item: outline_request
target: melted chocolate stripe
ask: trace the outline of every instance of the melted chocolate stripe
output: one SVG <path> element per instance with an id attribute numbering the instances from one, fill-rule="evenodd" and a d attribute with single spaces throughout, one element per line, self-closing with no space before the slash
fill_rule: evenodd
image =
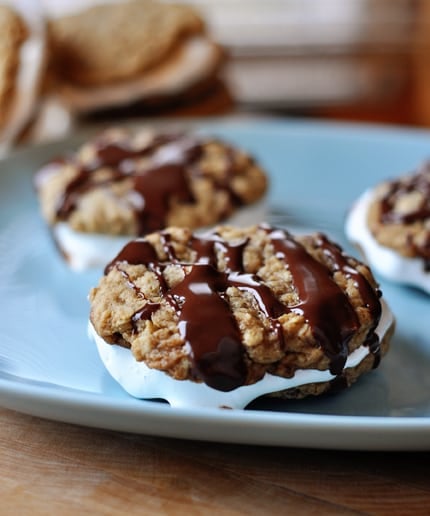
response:
<path id="1" fill-rule="evenodd" d="M 293 281 L 299 297 L 299 302 L 294 306 L 288 307 L 288 311 L 296 312 L 303 316 L 309 324 L 316 339 L 330 360 L 330 371 L 336 375 L 341 374 L 348 355 L 348 342 L 359 327 L 359 322 L 355 312 L 347 297 L 332 278 L 330 272 L 326 267 L 311 256 L 305 249 L 284 231 L 277 230 L 271 232 L 269 236 L 277 256 L 284 260 L 293 277 Z"/>
<path id="2" fill-rule="evenodd" d="M 260 278 L 253 274 L 238 273 L 231 271 L 228 277 L 229 285 L 237 287 L 240 290 L 250 292 L 253 296 L 257 303 L 261 312 L 266 316 L 270 323 L 271 329 L 273 331 L 277 334 L 279 342 L 284 344 L 284 340 L 282 326 L 278 319 L 282 315 L 286 312 L 286 308 L 277 298 L 271 290 L 271 289 L 262 283 Z"/>
<path id="3" fill-rule="evenodd" d="M 227 272 L 244 272 L 243 260 L 243 256 L 244 250 L 249 240 L 250 239 L 244 239 L 243 241 L 236 243 L 231 244 L 227 244 L 222 241 L 215 241 L 215 249 L 219 250 L 223 253 L 226 265 Z"/>
<path id="4" fill-rule="evenodd" d="M 170 139 L 166 134 L 165 138 L 157 138 L 147 145 L 139 149 L 133 149 L 125 142 L 106 142 L 102 138 L 95 142 L 96 146 L 96 153 L 93 162 L 80 167 L 77 174 L 67 186 L 59 201 L 57 209 L 57 215 L 60 220 L 67 220 L 71 213 L 75 210 L 80 197 L 86 192 L 98 187 L 123 180 L 125 176 L 131 175 L 131 172 L 127 166 L 122 167 L 121 165 L 129 163 L 130 160 L 145 156 L 153 151 L 159 146 L 170 141 Z M 100 168 L 110 169 L 109 179 L 98 180 L 94 180 L 93 173 Z M 63 160 L 73 164 L 73 159 Z M 133 173 L 137 173 L 136 168 Z"/>
<path id="5" fill-rule="evenodd" d="M 169 291 L 168 297 L 179 298 L 182 304 L 179 316 L 179 332 L 186 342 L 190 344 L 196 374 L 209 386 L 222 391 L 230 391 L 244 384 L 246 380 L 246 367 L 244 361 L 244 352 L 237 324 L 229 306 L 219 294 L 228 288 L 228 281 L 226 275 L 207 264 L 194 264 L 182 282 Z"/>
<path id="6" fill-rule="evenodd" d="M 135 240 L 128 243 L 120 252 L 106 267 L 104 271 L 105 275 L 118 263 L 125 262 L 131 265 L 137 265 L 144 264 L 142 265 L 154 264 L 158 262 L 158 257 L 155 249 L 150 243 L 144 240 Z"/>
<path id="7" fill-rule="evenodd" d="M 143 307 L 134 313 L 131 320 L 132 320 L 133 330 L 136 331 L 138 321 L 143 320 L 151 320 L 152 314 L 156 312 L 160 307 L 160 303 L 147 302 L 144 307 Z"/>
<path id="8" fill-rule="evenodd" d="M 135 176 L 134 181 L 134 189 L 141 196 L 144 201 L 144 208 L 138 214 L 138 220 L 139 224 L 138 231 L 140 235 L 157 230 L 165 226 L 166 215 L 169 209 L 169 202 L 173 199 L 183 203 L 194 203 L 195 199 L 188 182 L 185 165 L 183 164 L 167 164 L 144 170 Z"/>
<path id="9" fill-rule="evenodd" d="M 139 235 L 164 226 L 166 213 L 169 207 L 167 203 L 171 196 L 181 202 L 195 202 L 194 197 L 190 189 L 186 172 L 186 168 L 201 156 L 202 144 L 191 138 L 180 135 L 161 135 L 143 147 L 136 149 L 132 148 L 125 142 L 107 142 L 102 139 L 96 142 L 96 155 L 92 163 L 81 167 L 75 177 L 68 185 L 59 201 L 57 215 L 60 220 L 66 220 L 75 209 L 80 197 L 85 193 L 101 186 L 120 181 L 128 177 L 134 180 L 134 189 L 144 200 L 142 209 L 135 209 L 135 215 L 139 225 Z M 153 166 L 144 168 L 132 161 L 149 155 L 153 161 Z M 94 177 L 94 172 L 103 167 L 107 176 L 98 181 Z"/>
<path id="10" fill-rule="evenodd" d="M 379 300 L 380 295 L 380 291 L 375 291 L 364 275 L 357 270 L 350 266 L 345 256 L 339 247 L 328 240 L 325 236 L 320 234 L 318 237 L 318 244 L 323 249 L 325 254 L 330 257 L 337 270 L 341 270 L 345 274 L 347 278 L 352 278 L 364 305 L 368 308 L 374 323 L 370 328 L 367 335 L 365 344 L 369 347 L 370 352 L 375 356 L 375 368 L 380 360 L 380 348 L 379 339 L 375 331 L 380 319 L 382 311 L 381 304 Z"/>
<path id="11" fill-rule="evenodd" d="M 381 224 L 394 224 L 411 225 L 417 223 L 425 224 L 426 221 L 430 219 L 430 162 L 427 162 L 419 172 L 414 175 L 395 181 L 390 182 L 387 191 L 380 200 L 381 211 L 380 209 L 379 220 Z M 424 271 L 430 270 L 430 234 L 428 237 L 419 243 L 411 236 L 408 240 L 408 244 L 416 256 L 422 258 L 424 262 Z M 417 192 L 421 194 L 421 201 L 414 207 L 405 212 L 400 212 L 395 209 L 397 203 L 400 198 L 413 192 Z"/>

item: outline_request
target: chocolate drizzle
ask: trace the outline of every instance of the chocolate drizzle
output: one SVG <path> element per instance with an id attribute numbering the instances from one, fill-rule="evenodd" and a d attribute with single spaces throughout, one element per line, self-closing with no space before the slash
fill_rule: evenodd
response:
<path id="1" fill-rule="evenodd" d="M 287 351 L 288 342 L 284 342 L 279 316 L 293 312 L 301 314 L 309 325 L 316 341 L 329 359 L 332 374 L 341 376 L 348 354 L 348 343 L 360 327 L 360 323 L 348 297 L 336 283 L 332 276 L 336 271 L 341 271 L 353 280 L 363 301 L 368 308 L 375 322 L 369 330 L 366 343 L 377 360 L 379 356 L 379 342 L 374 330 L 379 320 L 381 309 L 378 292 L 373 289 L 364 276 L 350 266 L 339 248 L 322 235 L 318 235 L 316 244 L 328 258 L 330 267 L 324 265 L 310 255 L 302 245 L 286 232 L 261 226 L 265 231 L 278 259 L 284 261 L 291 274 L 299 302 L 290 306 L 284 305 L 258 275 L 246 272 L 243 262 L 243 256 L 248 241 L 227 242 L 214 232 L 201 237 L 192 236 L 188 244 L 196 255 L 192 263 L 178 261 L 168 232 L 162 232 L 162 245 L 167 258 L 161 262 L 157 257 L 155 250 L 149 242 L 139 240 L 129 243 L 106 269 L 106 273 L 114 267 L 122 271 L 121 263 L 143 264 L 160 278 L 160 293 L 177 312 L 179 332 L 189 347 L 195 377 L 201 379 L 208 385 L 218 390 L 229 391 L 245 384 L 247 379 L 246 356 L 239 329 L 227 299 L 229 286 L 252 294 L 259 309 L 270 322 L 283 347 Z M 170 262 L 183 267 L 184 277 L 174 288 L 169 288 L 163 278 L 163 270 Z M 150 319 L 160 304 L 147 301 L 145 305 L 133 315 L 133 326 L 140 320 Z M 220 270 L 218 263 L 221 255 L 225 270 Z M 134 288 L 129 277 L 125 275 L 128 285 Z"/>
<path id="2" fill-rule="evenodd" d="M 430 162 L 427 162 L 418 173 L 399 180 L 390 182 L 388 190 L 381 199 L 381 203 L 380 220 L 381 224 L 398 224 L 411 225 L 416 223 L 420 223 L 424 224 L 426 220 L 430 220 Z M 416 240 L 410 239 L 409 244 L 416 254 L 424 259 L 424 266 L 426 271 L 430 270 L 430 232 L 427 236 L 419 245 Z M 415 192 L 420 194 L 421 200 L 408 211 L 403 211 L 396 210 L 396 203 L 403 197 Z"/>
<path id="3" fill-rule="evenodd" d="M 228 191 L 231 206 L 238 206 L 244 204 L 231 187 L 231 178 L 235 171 L 233 151 L 225 145 L 227 157 L 225 170 L 221 177 L 212 177 L 199 167 L 199 161 L 202 156 L 205 142 L 189 135 L 179 134 L 161 134 L 142 146 L 136 148 L 131 145 L 130 140 L 112 141 L 102 136 L 95 140 L 95 155 L 91 163 L 83 165 L 76 159 L 70 158 L 62 161 L 78 168 L 77 173 L 67 186 L 58 202 L 56 213 L 58 220 L 67 220 L 76 209 L 83 194 L 98 188 L 105 188 L 115 183 L 132 179 L 132 191 L 140 197 L 141 201 L 133 204 L 133 208 L 137 225 L 138 236 L 166 227 L 166 217 L 173 202 L 191 204 L 196 202 L 191 185 L 193 177 L 204 177 L 211 179 L 214 189 Z M 41 177 L 39 184 L 43 179 L 43 170 L 50 172 L 47 164 L 36 176 L 35 182 L 38 182 L 37 175 Z"/>
<path id="4" fill-rule="evenodd" d="M 200 377 L 207 385 L 222 391 L 230 391 L 244 384 L 246 379 L 246 369 L 240 333 L 233 315 L 228 304 L 222 295 L 228 288 L 228 278 L 226 274 L 219 271 L 210 265 L 198 263 L 193 265 L 190 272 L 185 276 L 184 280 L 169 292 L 169 298 L 174 300 L 179 311 L 179 330 L 182 337 L 191 347 L 196 376 Z"/>
<path id="5" fill-rule="evenodd" d="M 363 275 L 354 268 L 350 266 L 345 256 L 337 245 L 327 239 L 328 238 L 321 234 L 318 237 L 318 245 L 329 258 L 335 271 L 342 271 L 345 275 L 347 279 L 352 279 L 364 304 L 369 311 L 371 317 L 374 322 L 370 327 L 367 334 L 365 343 L 369 348 L 370 352 L 374 355 L 374 368 L 380 363 L 380 346 L 379 339 L 375 331 L 381 317 L 382 311 L 381 304 L 379 300 L 381 296 L 380 290 L 375 290 Z"/>
<path id="6" fill-rule="evenodd" d="M 382 208 L 380 217 L 382 223 L 392 223 L 411 224 L 417 221 L 421 221 L 430 217 L 430 161 L 419 173 L 400 180 L 391 182 L 388 190 L 383 197 L 381 201 Z M 417 192 L 421 194 L 421 202 L 411 210 L 406 212 L 400 212 L 395 210 L 396 202 L 403 196 L 413 192 Z"/>
<path id="7" fill-rule="evenodd" d="M 131 265 L 145 264 L 145 265 L 157 263 L 158 259 L 156 251 L 152 245 L 148 241 L 138 239 L 131 242 L 126 245 L 116 257 L 114 260 L 107 265 L 104 271 L 106 275 L 114 265 L 121 262 L 125 262 Z"/>
<path id="8" fill-rule="evenodd" d="M 139 224 L 138 232 L 140 235 L 157 230 L 164 227 L 166 214 L 169 208 L 169 201 L 173 198 L 182 203 L 193 203 L 195 200 L 188 183 L 183 165 L 171 164 L 147 169 L 135 177 L 134 184 L 134 190 L 139 193 L 144 200 L 145 205 L 138 218 Z"/>
<path id="9" fill-rule="evenodd" d="M 283 259 L 292 275 L 294 284 L 300 301 L 294 306 L 290 306 L 287 310 L 301 314 L 309 324 L 316 340 L 330 359 L 330 371 L 336 375 L 341 374 L 348 355 L 348 343 L 359 327 L 359 322 L 356 314 L 347 297 L 332 278 L 330 270 L 310 255 L 303 246 L 298 243 L 283 231 L 272 231 L 270 235 L 271 241 L 278 258 Z"/>

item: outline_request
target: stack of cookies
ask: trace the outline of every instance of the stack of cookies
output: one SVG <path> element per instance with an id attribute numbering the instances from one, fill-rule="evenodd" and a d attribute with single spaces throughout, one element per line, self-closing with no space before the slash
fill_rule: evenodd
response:
<path id="1" fill-rule="evenodd" d="M 216 74 L 222 61 L 222 50 L 207 37 L 203 20 L 193 8 L 185 5 L 165 4 L 152 0 L 131 0 L 98 5 L 61 15 L 64 10 L 46 12 L 52 15 L 48 22 L 48 32 L 51 50 L 50 71 L 56 93 L 67 106 L 74 111 L 85 112 L 127 105 L 140 101 L 151 102 L 181 97 L 189 91 L 212 80 Z"/>
<path id="2" fill-rule="evenodd" d="M 35 3 L 30 0 L 0 0 L 0 142 L 5 148 L 20 138 L 24 132 L 33 139 L 38 140 L 61 136 L 70 129 L 75 119 L 84 115 L 103 112 L 131 116 L 137 111 L 141 115 L 168 107 L 186 102 L 190 105 L 216 91 L 220 82 L 218 73 L 224 58 L 222 49 L 208 37 L 203 20 L 195 10 L 189 6 L 163 3 L 156 0 L 89 1 L 69 3 L 47 0 Z"/>

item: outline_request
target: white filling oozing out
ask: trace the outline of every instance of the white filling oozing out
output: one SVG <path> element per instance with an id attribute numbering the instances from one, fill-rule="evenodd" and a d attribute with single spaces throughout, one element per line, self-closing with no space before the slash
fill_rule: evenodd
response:
<path id="1" fill-rule="evenodd" d="M 111 376 L 133 397 L 146 399 L 159 398 L 166 400 L 174 407 L 195 407 L 218 408 L 227 407 L 237 409 L 241 409 L 245 407 L 253 400 L 265 394 L 293 388 L 313 383 L 328 382 L 336 377 L 327 370 L 297 370 L 292 378 L 284 378 L 268 374 L 255 384 L 238 387 L 234 390 L 229 392 L 222 392 L 212 388 L 203 383 L 198 383 L 187 380 L 178 381 L 161 371 L 147 367 L 145 363 L 136 361 L 129 349 L 116 345 L 108 344 L 98 335 L 90 321 L 88 329 L 89 337 L 95 341 L 100 357 Z M 376 332 L 381 341 L 393 322 L 393 316 L 385 301 L 381 299 L 382 307 L 382 314 Z M 344 369 L 356 367 L 369 353 L 369 347 L 361 346 L 349 355 Z"/>
<path id="2" fill-rule="evenodd" d="M 367 215 L 369 207 L 373 198 L 372 190 L 368 190 L 357 200 L 348 214 L 345 225 L 345 231 L 347 236 L 350 241 L 360 247 L 362 251 L 373 270 L 389 280 L 399 283 L 415 286 L 430 293 L 430 272 L 425 272 L 423 259 L 417 258 L 410 258 L 402 256 L 394 250 L 379 244 L 373 236 L 367 224 Z"/>
<path id="3" fill-rule="evenodd" d="M 131 237 L 79 232 L 75 231 L 65 222 L 61 222 L 56 224 L 53 228 L 53 234 L 57 245 L 64 255 L 70 268 L 78 272 L 81 272 L 91 268 L 103 267 L 108 264 L 131 239 Z"/>
<path id="4" fill-rule="evenodd" d="M 21 46 L 18 72 L 9 120 L 5 128 L 0 134 L 0 156 L 6 152 L 9 146 L 18 135 L 30 118 L 34 110 L 39 86 L 40 77 L 45 58 L 45 48 L 44 25 L 40 11 L 36 2 L 32 0 L 2 0 L 13 8 L 24 20 L 27 26 L 29 33 L 28 37 Z"/>
<path id="5" fill-rule="evenodd" d="M 92 268 L 103 267 L 109 263 L 133 237 L 78 232 L 74 230 L 65 222 L 55 224 L 52 230 L 55 241 L 59 248 L 64 254 L 70 267 L 75 271 L 80 272 Z M 264 199 L 251 205 L 240 208 L 226 220 L 222 221 L 223 224 L 229 224 L 240 227 L 246 226 L 259 223 L 265 219 L 266 209 L 266 202 Z M 199 234 L 210 229 L 206 227 L 195 231 L 195 233 Z"/>

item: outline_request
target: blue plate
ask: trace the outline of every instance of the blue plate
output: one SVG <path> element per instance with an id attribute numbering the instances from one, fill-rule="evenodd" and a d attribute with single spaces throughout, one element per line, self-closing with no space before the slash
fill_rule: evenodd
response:
<path id="1" fill-rule="evenodd" d="M 100 271 L 78 274 L 71 272 L 59 256 L 40 216 L 37 200 L 32 187 L 32 174 L 45 162 L 82 142 L 88 134 L 79 134 L 66 141 L 22 150 L 0 163 L 0 402 L 3 406 L 34 415 L 80 424 L 153 435 L 242 443 L 348 449 L 407 450 L 430 450 L 430 335 L 427 318 L 430 313 L 430 297 L 418 291 L 388 283 L 379 278 L 385 296 L 397 318 L 397 330 L 389 353 L 378 369 L 364 376 L 350 389 L 336 395 L 298 401 L 278 401 L 256 400 L 247 410 L 175 409 L 162 402 L 136 400 L 126 394 L 107 374 L 86 334 L 89 289 L 98 282 Z M 294 231 L 323 230 L 354 254 L 343 234 L 344 215 L 354 199 L 365 189 L 383 180 L 410 171 L 430 156 L 430 132 L 302 121 L 247 120 L 241 121 L 192 121 L 193 129 L 229 140 L 253 153 L 270 174 L 269 221 Z"/>

